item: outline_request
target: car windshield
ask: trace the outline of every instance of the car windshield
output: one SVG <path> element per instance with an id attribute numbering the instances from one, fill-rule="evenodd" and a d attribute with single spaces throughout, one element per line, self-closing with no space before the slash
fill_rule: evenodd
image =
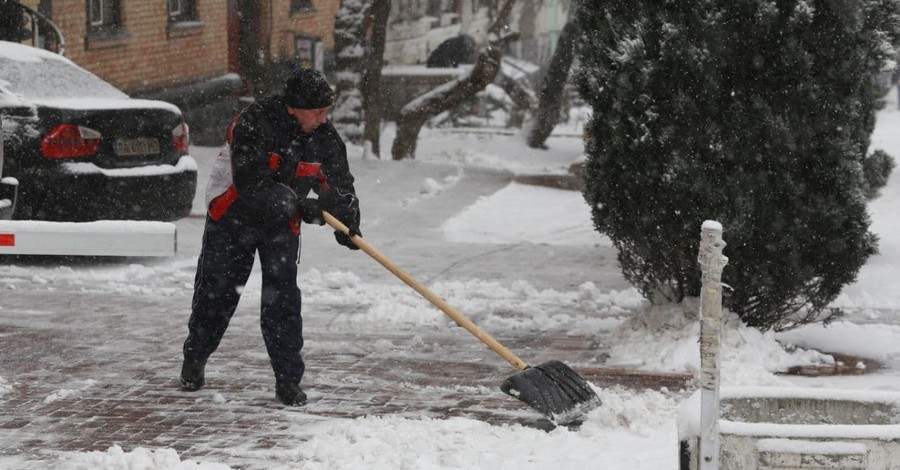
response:
<path id="1" fill-rule="evenodd" d="M 119 99 L 128 98 L 125 94 L 89 72 L 65 60 L 45 58 L 38 56 L 24 60 L 20 57 L 12 57 L 0 53 L 0 86 L 27 99 L 43 100 L 65 98 L 96 98 Z"/>

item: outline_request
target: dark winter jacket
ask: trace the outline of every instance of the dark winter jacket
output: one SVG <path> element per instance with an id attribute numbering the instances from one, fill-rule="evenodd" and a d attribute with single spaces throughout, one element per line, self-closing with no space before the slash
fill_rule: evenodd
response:
<path id="1" fill-rule="evenodd" d="M 220 219 L 238 198 L 270 199 L 274 193 L 284 198 L 305 198 L 312 191 L 318 194 L 324 210 L 335 213 L 355 212 L 358 221 L 359 205 L 346 156 L 346 147 L 332 124 L 328 121 L 311 133 L 301 132 L 299 123 L 289 114 L 281 98 L 276 96 L 251 105 L 240 113 L 230 128 L 218 162 L 223 164 L 218 169 L 214 167 L 209 186 L 214 189 L 209 205 L 209 214 L 215 220 Z M 230 171 L 222 168 L 230 156 Z M 293 190 L 292 195 L 286 188 Z"/>

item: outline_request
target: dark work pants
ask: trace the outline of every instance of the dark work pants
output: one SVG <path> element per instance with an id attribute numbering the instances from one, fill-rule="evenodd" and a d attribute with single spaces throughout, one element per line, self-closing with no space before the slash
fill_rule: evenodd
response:
<path id="1" fill-rule="evenodd" d="M 305 368 L 300 352 L 303 345 L 301 307 L 301 293 L 296 283 L 299 248 L 299 236 L 294 234 L 287 223 L 260 224 L 254 211 L 242 207 L 239 200 L 218 222 L 207 217 L 195 281 L 195 288 L 189 325 L 189 333 L 183 348 L 185 361 L 205 362 L 218 347 L 237 305 L 254 263 L 254 254 L 258 251 L 262 270 L 261 311 L 261 329 L 273 370 L 277 381 L 299 384 Z"/>

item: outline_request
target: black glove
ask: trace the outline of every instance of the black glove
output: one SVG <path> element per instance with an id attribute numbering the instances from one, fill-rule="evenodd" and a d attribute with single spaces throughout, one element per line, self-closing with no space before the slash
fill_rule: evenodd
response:
<path id="1" fill-rule="evenodd" d="M 352 242 L 351 237 L 355 235 L 362 236 L 359 227 L 358 216 L 358 212 L 354 212 L 357 216 L 355 217 L 344 214 L 338 215 L 333 213 L 332 215 L 344 224 L 348 229 L 349 235 L 339 231 L 335 231 L 334 233 L 337 243 L 352 250 L 359 250 L 358 246 Z"/>
<path id="2" fill-rule="evenodd" d="M 325 221 L 322 212 L 322 207 L 317 199 L 304 198 L 299 201 L 298 210 L 304 223 L 319 225 L 324 225 Z"/>
<path id="3" fill-rule="evenodd" d="M 359 228 L 360 220 L 359 201 L 352 192 L 346 192 L 342 193 L 336 190 L 332 190 L 321 193 L 319 197 L 322 209 L 327 211 L 342 223 L 349 229 L 349 235 L 336 231 L 335 236 L 337 243 L 350 249 L 355 250 L 360 249 L 351 241 L 350 236 L 357 235 L 362 235 Z"/>
<path id="4" fill-rule="evenodd" d="M 351 239 L 348 235 L 342 232 L 336 231 L 334 233 L 337 243 L 350 249 L 351 250 L 359 250 L 359 248 Z M 353 235 L 362 236 L 357 227 L 356 230 L 351 229 L 350 233 L 351 237 Z"/>

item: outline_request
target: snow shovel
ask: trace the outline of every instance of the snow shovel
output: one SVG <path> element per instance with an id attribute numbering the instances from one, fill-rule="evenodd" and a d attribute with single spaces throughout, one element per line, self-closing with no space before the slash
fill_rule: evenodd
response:
<path id="1" fill-rule="evenodd" d="M 545 416 L 556 425 L 565 425 L 580 421 L 584 415 L 601 405 L 601 400 L 584 378 L 562 362 L 554 360 L 531 367 L 500 343 L 416 279 L 409 275 L 371 245 L 359 236 L 351 236 L 353 243 L 454 320 L 459 325 L 521 371 L 503 381 L 501 388 L 503 392 L 522 401 Z M 349 235 L 349 229 L 342 223 L 327 212 L 323 211 L 324 220 L 336 230 Z"/>

